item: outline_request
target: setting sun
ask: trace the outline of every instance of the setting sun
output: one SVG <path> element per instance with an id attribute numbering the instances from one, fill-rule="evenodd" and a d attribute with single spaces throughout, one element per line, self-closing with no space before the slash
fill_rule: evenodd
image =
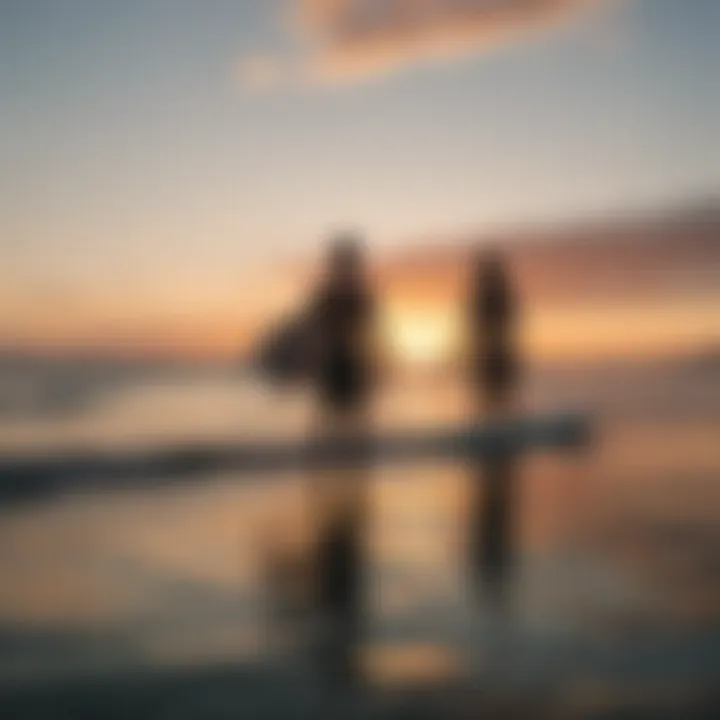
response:
<path id="1" fill-rule="evenodd" d="M 391 356 L 396 361 L 412 365 L 434 365 L 448 359 L 456 349 L 459 337 L 459 321 L 450 310 L 434 309 L 412 309 L 396 306 L 388 309 L 383 318 L 383 338 Z"/>

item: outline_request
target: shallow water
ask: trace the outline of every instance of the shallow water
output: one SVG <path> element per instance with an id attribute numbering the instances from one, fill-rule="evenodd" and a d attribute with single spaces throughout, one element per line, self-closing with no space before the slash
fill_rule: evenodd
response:
<path id="1" fill-rule="evenodd" d="M 585 716 L 621 708 L 683 708 L 708 706 L 720 669 L 720 376 L 714 371 L 665 366 L 616 366 L 536 372 L 528 381 L 523 403 L 529 412 L 571 408 L 590 411 L 597 431 L 592 449 L 582 454 L 533 456 L 522 460 L 517 523 L 518 563 L 513 576 L 508 607 L 498 616 L 475 586 L 465 558 L 469 494 L 478 472 L 449 463 L 375 470 L 370 479 L 372 519 L 368 545 L 367 614 L 359 649 L 372 687 L 493 688 L 513 699 L 543 697 L 553 713 Z M 58 680 L 104 678 L 240 663 L 245 668 L 270 668 L 269 678 L 317 674 L 297 624 L 286 624 L 269 611 L 266 562 L 270 549 L 300 547 L 304 538 L 306 476 L 293 474 L 269 480 L 225 474 L 189 486 L 69 495 L 33 504 L 0 508 L 0 688 L 42 687 Z M 302 434 L 312 415 L 307 397 L 276 394 L 222 372 L 127 382 L 63 412 L 5 413 L 0 421 L 3 453 L 51 454 L 67 448 L 134 447 L 202 439 L 254 439 Z M 374 420 L 380 428 L 433 425 L 463 416 L 463 390 L 448 383 L 421 382 L 383 390 Z"/>

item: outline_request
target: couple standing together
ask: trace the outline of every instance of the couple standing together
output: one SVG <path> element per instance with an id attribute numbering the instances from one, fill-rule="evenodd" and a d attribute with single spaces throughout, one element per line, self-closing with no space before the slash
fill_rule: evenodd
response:
<path id="1" fill-rule="evenodd" d="M 297 376 L 310 383 L 317 393 L 321 414 L 340 424 L 354 416 L 364 415 L 371 396 L 375 377 L 375 365 L 372 339 L 375 313 L 375 302 L 368 278 L 362 246 L 356 238 L 347 236 L 338 239 L 330 246 L 324 276 L 305 311 L 264 348 L 261 362 L 270 375 L 283 380 Z M 469 357 L 467 362 L 471 389 L 475 393 L 479 407 L 491 412 L 501 410 L 511 399 L 518 377 L 518 363 L 515 341 L 516 302 L 504 262 L 496 251 L 476 255 L 471 278 L 466 311 Z"/>
<path id="2" fill-rule="evenodd" d="M 260 363 L 271 378 L 282 381 L 302 380 L 316 391 L 320 438 L 364 435 L 368 429 L 368 412 L 375 379 L 375 355 L 373 347 L 375 303 L 368 278 L 363 251 L 357 239 L 344 236 L 331 244 L 323 278 L 303 313 L 272 336 L 261 350 Z M 351 647 L 362 619 L 363 548 L 369 513 L 367 493 L 367 458 L 356 458 L 352 468 L 336 469 L 329 474 L 315 473 L 310 484 L 309 514 L 314 542 L 314 598 L 324 614 L 334 620 L 336 640 L 342 638 L 341 648 Z M 515 300 L 503 261 L 496 253 L 487 252 L 475 258 L 467 304 L 469 393 L 478 412 L 492 417 L 510 406 L 518 375 L 515 341 Z M 513 476 L 511 459 L 499 456 L 480 463 L 478 468 L 486 490 L 482 495 L 475 492 L 471 514 L 470 547 L 472 565 L 479 569 L 494 598 L 500 602 L 511 555 Z M 343 661 L 331 653 L 332 663 Z"/>

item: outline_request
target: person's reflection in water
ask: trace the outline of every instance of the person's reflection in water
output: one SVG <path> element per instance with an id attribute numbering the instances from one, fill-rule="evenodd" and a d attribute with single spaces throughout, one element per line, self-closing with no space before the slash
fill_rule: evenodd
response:
<path id="1" fill-rule="evenodd" d="M 360 243 L 354 237 L 342 237 L 335 241 L 330 249 L 325 277 L 310 308 L 310 315 L 314 338 L 313 384 L 317 392 L 318 420 L 317 431 L 320 441 L 367 438 L 368 404 L 372 382 L 370 342 L 373 312 L 373 302 L 366 277 Z M 365 531 L 367 526 L 367 454 L 363 453 L 344 469 L 315 474 L 311 483 L 310 505 L 316 541 L 316 597 L 322 619 L 328 623 L 327 636 L 321 647 L 323 657 L 336 680 L 350 681 L 356 677 L 356 646 L 362 620 Z"/>
<path id="2" fill-rule="evenodd" d="M 479 420 L 498 420 L 511 412 L 515 403 L 519 372 L 515 333 L 517 311 L 515 295 L 503 260 L 497 252 L 489 252 L 476 258 L 472 281 L 469 314 L 469 329 L 471 336 L 471 379 L 475 408 Z M 473 575 L 479 579 L 494 610 L 504 610 L 507 605 L 510 576 L 514 559 L 516 467 L 517 459 L 499 449 L 494 454 L 476 462 L 472 506 L 470 551 Z"/>

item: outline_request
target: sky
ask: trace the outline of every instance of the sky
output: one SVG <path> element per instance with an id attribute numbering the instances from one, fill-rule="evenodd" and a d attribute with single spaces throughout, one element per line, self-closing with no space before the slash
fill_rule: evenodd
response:
<path id="1" fill-rule="evenodd" d="M 719 128 L 720 4 L 712 0 L 502 0 L 483 6 L 482 0 L 403 0 L 382 4 L 357 0 L 0 0 L 0 344 L 82 342 L 110 331 L 120 344 L 137 329 L 171 343 L 201 332 L 217 338 L 243 319 L 238 294 L 262 292 L 261 269 L 280 259 L 310 256 L 334 228 L 357 227 L 379 251 L 405 245 L 417 238 L 524 223 L 550 222 L 671 206 L 720 192 Z"/>

